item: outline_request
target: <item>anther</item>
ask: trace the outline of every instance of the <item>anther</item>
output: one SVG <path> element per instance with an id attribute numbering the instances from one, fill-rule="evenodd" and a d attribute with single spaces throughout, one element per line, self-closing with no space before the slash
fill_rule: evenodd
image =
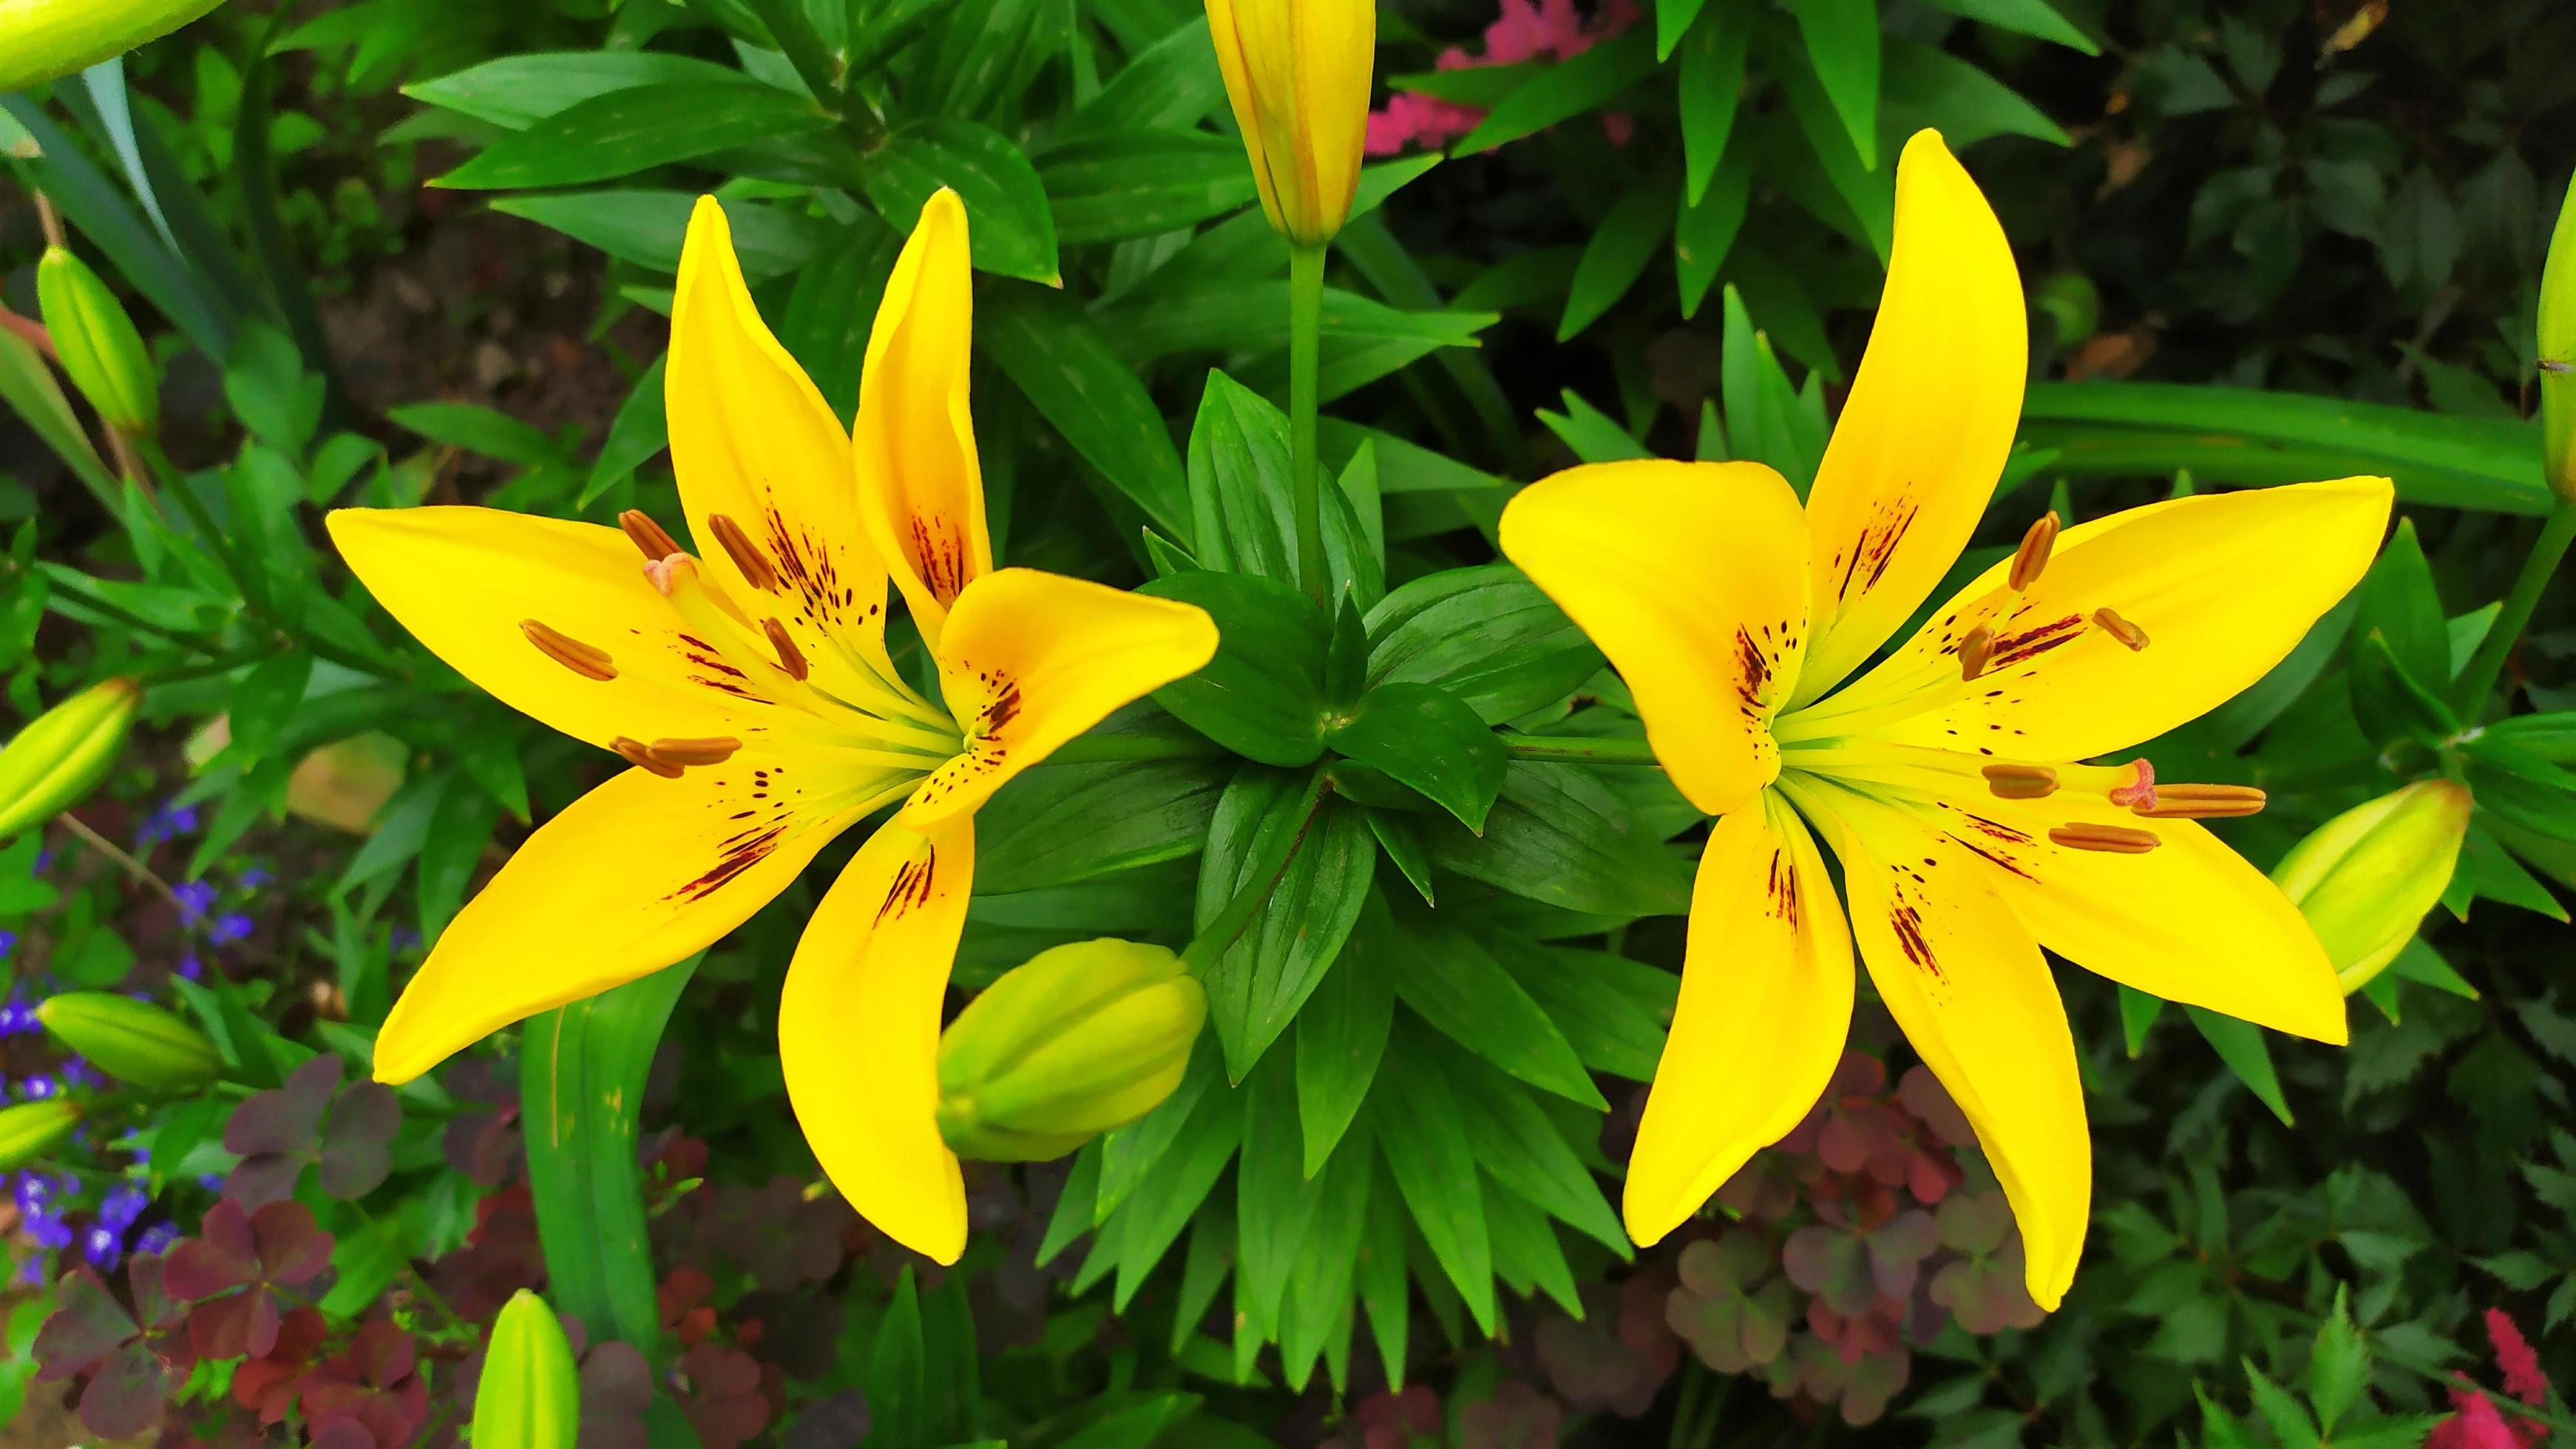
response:
<path id="1" fill-rule="evenodd" d="M 656 738 L 646 752 L 656 761 L 675 767 L 704 766 L 719 764 L 730 758 L 741 747 L 741 741 L 733 737 L 701 737 L 697 738 Z"/>
<path id="2" fill-rule="evenodd" d="M 749 537 L 730 516 L 720 513 L 709 515 L 708 522 L 720 545 L 751 587 L 762 592 L 775 592 L 779 581 L 778 574 L 768 558 L 754 546 Z"/>
<path id="3" fill-rule="evenodd" d="M 2006 799 L 2032 799 L 2045 798 L 2057 789 L 2057 776 L 2054 769 L 2044 765 L 1990 764 L 1982 767 L 1981 772 L 1995 796 Z"/>
<path id="4" fill-rule="evenodd" d="M 2110 608 L 2106 607 L 2095 610 L 2092 621 L 2132 651 L 2143 651 L 2150 641 L 2145 631 Z"/>
<path id="5" fill-rule="evenodd" d="M 779 620 L 774 617 L 764 620 L 763 629 L 778 656 L 780 667 L 797 681 L 804 681 L 811 669 L 807 660 Z"/>
<path id="6" fill-rule="evenodd" d="M 2160 844 L 2159 838 L 2151 832 L 2132 828 L 2084 823 L 2076 823 L 2052 828 L 2048 839 L 2063 847 L 2109 853 L 2142 854 L 2152 850 Z"/>
<path id="7" fill-rule="evenodd" d="M 656 758 L 650 747 L 635 739 L 621 736 L 612 741 L 611 748 L 631 764 L 664 778 L 677 779 L 685 773 L 681 765 Z"/>
<path id="8" fill-rule="evenodd" d="M 1974 680 L 1980 676 L 1991 655 L 1995 636 L 1993 629 L 1986 625 L 1978 625 L 1961 640 L 1958 651 L 1963 680 Z"/>
<path id="9" fill-rule="evenodd" d="M 619 528 L 639 549 L 647 560 L 659 560 L 682 550 L 676 540 L 652 518 L 640 510 L 628 509 L 618 515 Z"/>
<path id="10" fill-rule="evenodd" d="M 2256 787 L 2232 785 L 2168 784 L 2157 788 L 2151 799 L 2134 806 L 2134 813 L 2146 818 L 2180 818 L 2184 819 L 2241 817 L 2261 813 L 2267 802 L 2266 792 Z"/>
<path id="11" fill-rule="evenodd" d="M 518 624 L 524 635 L 538 650 L 570 670 L 594 681 L 607 681 L 617 677 L 617 671 L 607 651 L 571 638 L 534 619 L 524 619 Z"/>
<path id="12" fill-rule="evenodd" d="M 2062 526 L 2060 516 L 2052 509 L 2033 523 L 2026 532 L 2013 559 L 2009 573 L 2009 586 L 2016 591 L 2023 591 L 2038 579 L 2049 560 L 2053 544 Z"/>

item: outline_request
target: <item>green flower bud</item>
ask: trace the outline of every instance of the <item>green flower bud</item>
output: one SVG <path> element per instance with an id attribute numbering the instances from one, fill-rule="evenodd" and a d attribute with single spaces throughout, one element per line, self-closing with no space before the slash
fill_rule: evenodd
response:
<path id="1" fill-rule="evenodd" d="M 70 75 L 175 30 L 211 11 L 221 0 L 10 0 L 0 6 L 0 92 L 12 91 Z"/>
<path id="2" fill-rule="evenodd" d="M 490 1330 L 485 1363 L 474 1404 L 471 1441 L 476 1449 L 573 1449 L 578 1431 L 579 1395 L 575 1361 L 564 1330 L 546 1303 L 533 1292 L 522 1288 L 507 1303 Z"/>
<path id="3" fill-rule="evenodd" d="M 158 423 L 157 373 L 140 333 L 111 290 L 95 271 L 65 248 L 49 247 L 39 264 L 37 276 L 39 305 L 64 373 L 111 427 L 132 437 L 151 433 Z"/>
<path id="4" fill-rule="evenodd" d="M 79 1108 L 72 1102 L 55 1099 L 25 1103 L 0 1109 L 0 1171 L 13 1170 L 39 1158 L 68 1137 L 79 1120 Z"/>
<path id="5" fill-rule="evenodd" d="M 2455 781 L 2429 778 L 2337 815 L 2301 842 L 2278 864 L 2272 876 L 2305 916 L 2323 944 L 2348 994 L 2376 977 L 2411 939 L 2424 916 L 2440 901 L 2452 878 L 2473 805 L 2471 791 Z"/>
<path id="6" fill-rule="evenodd" d="M 122 747 L 140 700 L 141 690 L 133 679 L 117 678 L 102 682 L 43 713 L 0 749 L 0 840 L 9 837 L 76 804 L 105 777 Z"/>
<path id="7" fill-rule="evenodd" d="M 38 1019 L 65 1048 L 82 1056 L 112 1079 L 146 1091 L 179 1092 L 203 1086 L 221 1075 L 222 1062 L 210 1039 L 185 1019 L 165 1009 L 112 992 L 71 992 L 54 995 L 35 1008 Z"/>
<path id="8" fill-rule="evenodd" d="M 965 1008 L 943 1034 L 938 1057 L 939 1127 L 950 1148 L 965 1157 L 996 1161 L 1043 1160 L 1065 1155 L 1096 1135 L 1140 1118 L 1162 1102 L 1179 1083 L 1206 1015 L 1206 993 L 1173 952 L 1157 946 L 1101 938 L 1052 948 L 1005 975 Z"/>
<path id="9" fill-rule="evenodd" d="M 2576 184 L 2571 186 L 2554 229 L 2544 268 L 2537 319 L 2537 344 L 2547 483 L 2560 499 L 2576 504 Z"/>

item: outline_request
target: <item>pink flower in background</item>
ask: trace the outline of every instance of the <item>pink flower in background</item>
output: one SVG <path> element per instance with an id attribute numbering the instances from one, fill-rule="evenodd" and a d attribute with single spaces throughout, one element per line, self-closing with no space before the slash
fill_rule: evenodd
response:
<path id="1" fill-rule="evenodd" d="M 2527 1405 L 2540 1408 L 2546 1403 L 2550 1382 L 2539 1366 L 2536 1352 L 2510 1317 L 2501 1310 L 2491 1308 L 2485 1312 L 2484 1319 L 2494 1349 L 2506 1392 Z"/>
<path id="2" fill-rule="evenodd" d="M 1438 70 L 1568 60 L 1628 30 L 1640 19 L 1635 0 L 1600 0 L 1588 23 L 1571 0 L 1500 0 L 1501 14 L 1483 33 L 1484 53 L 1473 57 L 1457 46 L 1441 53 Z M 1393 156 L 1414 145 L 1437 150 L 1466 135 L 1484 118 L 1485 110 L 1411 92 L 1398 92 L 1369 116 L 1364 149 L 1368 156 Z M 1602 124 L 1615 145 L 1627 145 L 1633 134 L 1633 122 L 1625 115 L 1604 115 Z"/>
<path id="3" fill-rule="evenodd" d="M 2548 1436 L 2547 1427 L 2526 1418 L 2508 1418 L 2487 1394 L 2462 1375 L 2455 1374 L 2456 1384 L 2449 1390 L 2455 1413 L 2432 1430 L 2424 1449 L 2532 1449 Z M 2547 1403 L 2550 1382 L 2538 1363 L 2536 1352 L 2508 1314 L 2491 1308 L 2483 1315 L 2506 1392 L 2524 1404 L 2539 1408 Z"/>

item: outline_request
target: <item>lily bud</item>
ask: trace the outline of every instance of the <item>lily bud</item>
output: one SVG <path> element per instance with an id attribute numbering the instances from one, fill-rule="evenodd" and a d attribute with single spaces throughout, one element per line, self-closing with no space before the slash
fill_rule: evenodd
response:
<path id="1" fill-rule="evenodd" d="M 1375 0 L 1205 0 L 1215 50 L 1265 211 L 1274 228 L 1300 246 L 1320 245 L 1339 231 L 1351 209 L 1360 169 L 1373 71 Z"/>
<path id="2" fill-rule="evenodd" d="M 533 1292 L 522 1288 L 511 1298 L 493 1323 L 474 1407 L 471 1442 L 478 1449 L 572 1449 L 578 1434 L 579 1395 L 576 1365 L 566 1334 L 550 1308 Z"/>
<path id="3" fill-rule="evenodd" d="M 2290 852 L 2273 871 L 2273 879 L 2300 909 L 2324 946 L 2346 993 L 2359 989 L 2382 971 L 2413 937 L 2423 917 L 2439 902 L 2452 879 L 2474 802 L 2470 790 L 2453 780 L 2428 778 L 2347 811 L 2317 829 Z"/>
<path id="4" fill-rule="evenodd" d="M 131 679 L 115 678 L 96 685 L 38 716 L 0 751 L 0 838 L 11 836 L 75 804 L 103 779 L 123 745 L 140 699 L 140 687 Z"/>
<path id="5" fill-rule="evenodd" d="M 158 426 L 157 374 L 139 331 L 104 280 L 67 248 L 48 247 L 38 266 L 37 283 L 41 314 L 64 372 L 105 421 L 117 431 L 134 437 L 148 434 Z"/>
<path id="6" fill-rule="evenodd" d="M 66 1139 L 80 1120 L 77 1105 L 58 1098 L 21 1104 L 0 1109 L 0 1171 L 13 1170 L 39 1158 Z"/>
<path id="7" fill-rule="evenodd" d="M 1206 993 L 1173 952 L 1157 946 L 1101 938 L 1052 948 L 1005 975 L 968 1005 L 943 1034 L 938 1056 L 939 1128 L 952 1150 L 965 1157 L 996 1161 L 1046 1160 L 1067 1154 L 1092 1137 L 1146 1115 L 1178 1086 L 1206 1015 Z"/>
<path id="8" fill-rule="evenodd" d="M 0 92 L 12 91 L 72 74 L 166 34 L 210 12 L 221 0 L 11 0 L 0 6 Z"/>
<path id="9" fill-rule="evenodd" d="M 181 1092 L 204 1086 L 221 1075 L 222 1061 L 209 1038 L 185 1019 L 161 1007 L 112 992 L 71 992 L 54 995 L 36 1007 L 37 1019 L 67 1049 L 82 1056 L 112 1079 L 146 1091 Z"/>

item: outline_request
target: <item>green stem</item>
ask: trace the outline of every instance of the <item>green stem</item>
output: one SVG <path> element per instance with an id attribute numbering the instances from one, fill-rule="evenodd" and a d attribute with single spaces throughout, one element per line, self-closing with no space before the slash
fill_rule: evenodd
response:
<path id="1" fill-rule="evenodd" d="M 2473 723 L 2501 675 L 2508 655 L 2520 637 L 2549 580 L 2576 539 L 2576 505 L 2561 500 L 2549 514 L 2496 618 L 2471 658 L 2452 685 L 2451 704 L 2462 722 Z"/>
<path id="2" fill-rule="evenodd" d="M 1657 766 L 1659 762 L 1643 737 L 1551 737 L 1508 733 L 1503 736 L 1508 754 L 1514 759 L 1607 765 Z"/>
<path id="3" fill-rule="evenodd" d="M 1317 438 L 1320 323 L 1325 250 L 1322 244 L 1292 244 L 1290 275 L 1290 427 L 1299 577 L 1310 597 L 1322 605 L 1328 594 L 1321 530 L 1321 488 Z"/>
<path id="4" fill-rule="evenodd" d="M 222 657 L 219 645 L 205 636 L 174 630 L 144 619 L 77 584 L 68 583 L 63 572 L 49 570 L 45 573 L 50 596 L 62 596 L 82 608 L 130 628 L 195 651 L 208 658 Z"/>
<path id="5" fill-rule="evenodd" d="M 1151 760 L 1221 758 L 1227 754 L 1220 746 L 1194 735 L 1147 733 L 1122 733 L 1079 737 L 1054 750 L 1042 763 L 1046 765 Z"/>
<path id="6" fill-rule="evenodd" d="M 1270 898 L 1316 820 L 1327 784 L 1327 772 L 1318 768 L 1311 773 L 1295 813 L 1295 828 L 1278 831 L 1269 849 L 1255 861 L 1253 869 L 1239 877 L 1244 883 L 1226 906 L 1184 949 L 1181 960 L 1194 976 L 1204 976 L 1247 927 Z"/>

